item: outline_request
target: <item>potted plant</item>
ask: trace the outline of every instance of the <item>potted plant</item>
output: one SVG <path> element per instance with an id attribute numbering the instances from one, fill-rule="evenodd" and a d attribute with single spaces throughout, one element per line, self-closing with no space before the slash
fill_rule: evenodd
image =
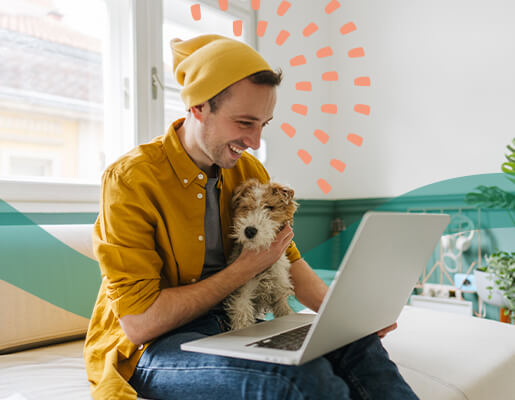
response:
<path id="1" fill-rule="evenodd" d="M 475 282 L 478 295 L 488 303 L 505 309 L 503 314 L 510 315 L 511 323 L 515 323 L 515 252 L 498 251 L 487 258 L 487 266 L 475 270 Z M 488 208 L 501 208 L 506 210 L 515 227 L 515 219 L 512 214 L 515 210 L 515 195 L 507 191 L 501 189 L 495 186 L 480 186 L 476 188 L 479 192 L 468 193 L 465 198 L 465 202 L 469 204 L 475 204 L 479 207 Z M 506 161 L 502 163 L 501 168 L 505 175 L 511 182 L 515 183 L 515 137 L 510 145 L 506 146 L 511 153 L 505 155 Z"/>
<path id="2" fill-rule="evenodd" d="M 506 316 L 510 315 L 511 324 L 515 323 L 515 252 L 507 253 L 509 252 L 499 251 L 487 257 L 487 266 L 474 270 L 476 288 L 479 296 L 488 303 L 505 309 L 503 314 Z"/>

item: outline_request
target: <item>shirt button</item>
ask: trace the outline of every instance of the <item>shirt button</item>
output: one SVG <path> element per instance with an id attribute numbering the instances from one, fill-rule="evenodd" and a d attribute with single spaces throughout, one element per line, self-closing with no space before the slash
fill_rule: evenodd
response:
<path id="1" fill-rule="evenodd" d="M 202 241 L 203 240 L 203 236 L 201 235 L 199 235 L 198 238 L 199 241 Z"/>
<path id="2" fill-rule="evenodd" d="M 198 193 L 197 196 L 198 199 L 202 199 L 203 198 L 203 194 L 202 193 Z"/>
<path id="3" fill-rule="evenodd" d="M 142 350 L 144 347 L 144 345 L 142 344 L 138 346 L 138 350 Z"/>
<path id="4" fill-rule="evenodd" d="M 196 281 L 196 279 L 194 278 L 193 279 L 192 278 L 190 282 L 192 283 L 195 283 Z"/>
<path id="5" fill-rule="evenodd" d="M 183 181 L 186 185 L 188 183 L 188 179 L 184 179 Z"/>
<path id="6" fill-rule="evenodd" d="M 204 178 L 203 174 L 199 174 L 198 177 L 198 179 L 202 180 Z"/>

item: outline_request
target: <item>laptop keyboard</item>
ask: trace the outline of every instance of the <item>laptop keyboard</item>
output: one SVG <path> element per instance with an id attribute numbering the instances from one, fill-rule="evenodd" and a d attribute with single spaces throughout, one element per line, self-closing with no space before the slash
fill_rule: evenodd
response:
<path id="1" fill-rule="evenodd" d="M 294 351 L 299 350 L 312 324 L 309 324 L 268 338 L 255 342 L 245 345 L 248 346 L 270 348 Z"/>

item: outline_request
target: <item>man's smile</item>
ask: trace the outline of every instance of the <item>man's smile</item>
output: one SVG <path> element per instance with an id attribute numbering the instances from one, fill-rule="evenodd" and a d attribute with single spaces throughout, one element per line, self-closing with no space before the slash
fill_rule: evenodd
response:
<path id="1" fill-rule="evenodd" d="M 233 145 L 229 145 L 230 150 L 231 150 L 235 153 L 240 155 L 246 150 L 244 149 L 240 149 L 236 147 Z"/>

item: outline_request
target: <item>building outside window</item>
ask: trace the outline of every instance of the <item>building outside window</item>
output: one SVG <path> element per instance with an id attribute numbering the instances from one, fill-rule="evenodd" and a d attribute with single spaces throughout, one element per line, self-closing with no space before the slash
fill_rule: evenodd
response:
<path id="1" fill-rule="evenodd" d="M 106 7 L 102 0 L 79 1 L 75 0 L 22 0 L 12 1 L 0 0 L 0 94 L 0 160 L 0 177 L 49 178 L 82 181 L 98 180 L 103 167 L 103 137 L 104 133 L 103 114 L 103 49 L 106 38 Z M 8 156 L 11 152 L 17 156 Z"/>

